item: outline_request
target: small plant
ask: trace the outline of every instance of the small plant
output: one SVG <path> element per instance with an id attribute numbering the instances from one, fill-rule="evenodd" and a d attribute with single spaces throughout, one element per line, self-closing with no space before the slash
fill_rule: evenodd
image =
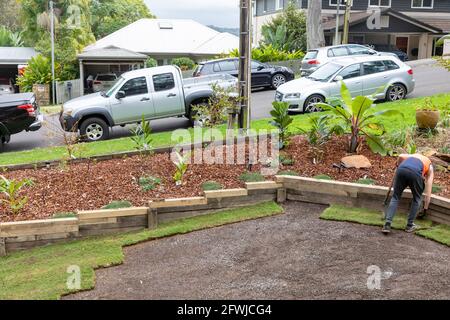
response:
<path id="1" fill-rule="evenodd" d="M 145 191 L 145 192 L 154 190 L 160 183 L 161 185 L 161 179 L 151 176 L 145 176 L 139 178 L 138 182 L 142 190 Z"/>
<path id="2" fill-rule="evenodd" d="M 330 120 L 334 120 L 339 121 L 335 124 L 342 126 L 342 131 L 350 127 L 350 137 L 348 143 L 348 152 L 355 153 L 360 148 L 362 140 L 362 136 L 364 136 L 369 147 L 374 153 L 378 153 L 382 155 L 386 155 L 387 151 L 380 137 L 373 134 L 368 131 L 369 129 L 381 132 L 381 136 L 385 131 L 383 126 L 379 121 L 379 117 L 401 114 L 398 110 L 390 109 L 373 113 L 371 110 L 375 100 L 372 96 L 358 96 L 353 99 L 349 90 L 343 81 L 341 83 L 341 93 L 342 99 L 332 101 L 331 104 L 320 103 L 316 104 L 325 111 L 330 111 Z M 382 89 L 380 88 L 375 94 Z"/>
<path id="3" fill-rule="evenodd" d="M 77 217 L 77 214 L 73 212 L 60 212 L 52 215 L 52 219 L 58 219 L 69 218 L 73 218 Z"/>
<path id="4" fill-rule="evenodd" d="M 356 183 L 366 185 L 374 185 L 375 183 L 376 182 L 372 179 L 368 178 L 361 178 L 357 180 Z"/>
<path id="5" fill-rule="evenodd" d="M 333 178 L 329 176 L 324 174 L 319 174 L 321 175 L 317 175 L 313 177 L 314 179 L 325 180 L 333 180 Z"/>
<path id="6" fill-rule="evenodd" d="M 173 174 L 173 178 L 177 186 L 181 185 L 183 181 L 183 178 L 188 168 L 188 164 L 187 162 L 189 155 L 190 154 L 187 154 L 183 156 L 178 152 L 180 151 L 175 151 L 176 161 L 175 159 L 174 163 L 176 167 L 176 171 L 174 175 Z"/>
<path id="7" fill-rule="evenodd" d="M 142 115 L 142 117 L 141 124 L 136 127 L 136 128 L 131 130 L 132 136 L 131 138 L 135 146 L 135 149 L 141 152 L 141 153 L 144 152 L 152 150 L 152 143 L 153 143 L 151 126 L 150 125 L 149 121 L 146 121 L 144 115 Z"/>
<path id="8" fill-rule="evenodd" d="M 259 173 L 255 172 L 245 172 L 239 176 L 239 180 L 243 181 L 244 182 L 260 182 L 265 181 L 265 179 L 263 175 Z"/>
<path id="9" fill-rule="evenodd" d="M 280 154 L 279 159 L 280 163 L 285 166 L 292 166 L 295 162 L 295 160 L 289 155 L 282 153 L 284 154 Z"/>
<path id="10" fill-rule="evenodd" d="M 432 193 L 437 194 L 435 193 L 440 193 L 442 190 L 442 186 L 441 186 L 437 184 L 433 184 L 432 189 Z"/>
<path id="11" fill-rule="evenodd" d="M 433 102 L 432 98 L 428 97 L 424 99 L 423 105 L 420 106 L 416 109 L 430 111 L 435 111 L 439 110 L 439 106 L 438 106 Z"/>
<path id="12" fill-rule="evenodd" d="M 273 108 L 270 113 L 273 118 L 271 124 L 276 127 L 279 131 L 279 144 L 280 142 L 279 148 L 282 149 L 288 145 L 291 134 L 289 131 L 289 127 L 293 121 L 293 117 L 289 115 L 288 108 L 289 110 L 289 104 L 285 102 L 272 102 Z"/>
<path id="13" fill-rule="evenodd" d="M 213 181 L 207 181 L 202 184 L 202 188 L 204 191 L 219 190 L 223 189 L 223 187 L 220 183 Z"/>
<path id="14" fill-rule="evenodd" d="M 103 206 L 102 209 L 119 209 L 132 207 L 132 203 L 128 201 L 120 200 L 118 201 L 112 201 L 107 205 Z"/>
<path id="15" fill-rule="evenodd" d="M 296 172 L 291 170 L 286 170 L 284 171 L 280 171 L 276 174 L 279 175 L 294 176 L 298 176 L 300 175 Z"/>
<path id="16" fill-rule="evenodd" d="M 388 135 L 383 138 L 383 143 L 387 151 L 390 156 L 397 154 L 405 153 L 412 154 L 416 153 L 417 149 L 417 145 L 415 141 L 417 126 L 413 125 L 415 126 L 410 126 L 394 132 Z"/>
<path id="17" fill-rule="evenodd" d="M 13 214 L 16 214 L 22 210 L 28 201 L 28 197 L 23 197 L 19 194 L 22 188 L 27 186 L 31 186 L 33 183 L 31 179 L 15 180 L 14 179 L 10 180 L 3 176 L 0 176 L 0 193 L 4 195 L 5 199 L 0 199 L 0 203 L 5 203 L 10 209 Z"/>

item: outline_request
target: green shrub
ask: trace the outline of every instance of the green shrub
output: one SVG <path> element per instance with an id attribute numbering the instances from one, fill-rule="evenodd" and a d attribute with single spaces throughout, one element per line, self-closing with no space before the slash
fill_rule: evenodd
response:
<path id="1" fill-rule="evenodd" d="M 375 183 L 376 182 L 372 179 L 368 178 L 361 178 L 356 181 L 356 183 L 360 184 L 369 185 L 374 185 Z"/>
<path id="2" fill-rule="evenodd" d="M 172 59 L 171 64 L 174 65 L 178 66 L 183 71 L 191 70 L 195 68 L 196 64 L 193 60 L 187 57 L 182 57 L 178 58 Z"/>
<path id="3" fill-rule="evenodd" d="M 213 181 L 207 181 L 202 184 L 202 188 L 204 191 L 219 190 L 223 189 L 223 187 L 220 183 Z"/>
<path id="4" fill-rule="evenodd" d="M 243 181 L 244 182 L 260 182 L 265 181 L 265 180 L 264 176 L 259 173 L 255 172 L 245 172 L 239 176 L 239 180 Z"/>
<path id="5" fill-rule="evenodd" d="M 135 149 L 141 152 L 149 151 L 153 149 L 152 145 L 153 141 L 152 134 L 152 130 L 150 124 L 150 122 L 145 120 L 145 116 L 143 114 L 141 124 L 136 127 L 136 128 L 131 130 L 132 137 L 131 138 L 135 146 Z"/>
<path id="6" fill-rule="evenodd" d="M 51 63 L 50 60 L 42 55 L 37 55 L 30 60 L 25 70 L 23 75 L 18 77 L 17 84 L 19 85 L 21 92 L 31 92 L 32 90 L 33 84 L 50 84 L 52 81 Z"/>
<path id="7" fill-rule="evenodd" d="M 300 51 L 296 51 L 290 52 L 282 50 L 275 49 L 271 44 L 266 46 L 260 46 L 262 47 L 252 49 L 252 59 L 263 63 L 270 62 L 284 61 L 295 60 L 301 60 L 304 56 L 304 52 Z M 236 49 L 232 51 L 230 53 L 230 57 L 239 57 L 239 51 L 240 50 Z"/>
<path id="8" fill-rule="evenodd" d="M 9 208 L 13 214 L 19 213 L 24 207 L 28 201 L 28 197 L 19 195 L 22 188 L 33 185 L 33 181 L 30 179 L 16 180 L 12 179 L 10 180 L 5 177 L 0 175 L 0 196 L 2 193 L 4 197 L 0 199 L 0 203 L 5 203 Z"/>
<path id="9" fill-rule="evenodd" d="M 295 176 L 299 176 L 300 175 L 296 172 L 291 170 L 286 170 L 284 171 L 280 171 L 276 174 L 279 175 Z"/>
<path id="10" fill-rule="evenodd" d="M 157 61 L 156 59 L 150 57 L 146 60 L 145 64 L 146 68 L 158 67 L 156 66 L 158 66 Z"/>
<path id="11" fill-rule="evenodd" d="M 321 180 L 333 180 L 333 178 L 329 176 L 324 174 L 319 174 L 321 175 L 317 175 L 313 177 L 313 178 Z"/>
<path id="12" fill-rule="evenodd" d="M 145 177 L 140 177 L 138 182 L 141 187 L 142 190 L 146 192 L 149 191 L 153 190 L 161 183 L 161 179 L 151 176 L 143 176 Z"/>
<path id="13" fill-rule="evenodd" d="M 289 131 L 289 127 L 293 121 L 293 117 L 288 113 L 289 105 L 287 102 L 272 102 L 273 108 L 270 113 L 273 118 L 270 123 L 278 129 L 279 129 L 279 145 L 280 149 L 281 149 L 288 145 L 291 134 Z"/>
<path id="14" fill-rule="evenodd" d="M 77 217 L 77 214 L 74 212 L 60 212 L 52 215 L 52 219 L 56 219 L 71 218 Z"/>
<path id="15" fill-rule="evenodd" d="M 118 200 L 120 201 L 112 201 L 107 205 L 103 206 L 102 209 L 117 209 L 128 208 L 133 206 L 131 202 L 122 200 Z"/>

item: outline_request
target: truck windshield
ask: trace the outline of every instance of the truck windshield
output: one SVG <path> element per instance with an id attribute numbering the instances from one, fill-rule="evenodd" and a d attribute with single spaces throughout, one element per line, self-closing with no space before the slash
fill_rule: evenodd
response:
<path id="1" fill-rule="evenodd" d="M 118 88 L 125 82 L 125 79 L 123 77 L 119 77 L 112 87 L 107 91 L 105 95 L 106 97 L 110 97 L 116 90 Z"/>

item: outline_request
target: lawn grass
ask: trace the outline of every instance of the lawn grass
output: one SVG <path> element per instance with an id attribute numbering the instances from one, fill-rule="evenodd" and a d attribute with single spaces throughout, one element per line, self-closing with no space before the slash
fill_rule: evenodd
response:
<path id="1" fill-rule="evenodd" d="M 360 208 L 356 208 L 337 205 L 333 205 L 327 209 L 321 214 L 320 218 L 325 220 L 342 221 L 351 222 L 374 226 L 383 227 L 384 222 L 381 218 L 381 212 Z M 420 226 L 419 230 L 415 232 L 415 234 L 448 246 L 450 246 L 450 226 L 444 225 L 433 225 L 432 221 L 424 219 L 420 221 L 416 219 L 415 223 Z M 404 215 L 397 214 L 394 219 L 392 226 L 393 229 L 404 230 L 407 222 L 407 217 Z"/>
<path id="2" fill-rule="evenodd" d="M 215 227 L 231 223 L 275 215 L 283 212 L 283 208 L 273 202 L 268 202 L 241 208 L 227 210 L 215 213 L 160 224 L 157 229 L 111 236 L 95 237 L 61 244 L 57 244 L 21 252 L 17 252 L 5 257 L 0 258 L 0 300 L 7 299 L 58 299 L 62 295 L 70 293 L 66 286 L 66 282 L 68 278 L 67 268 L 74 265 L 79 266 L 81 271 L 81 290 L 93 289 L 95 282 L 95 268 L 111 266 L 121 264 L 124 258 L 122 247 L 145 241 L 179 234 L 183 234 L 202 229 Z"/>
<path id="3" fill-rule="evenodd" d="M 384 126 L 387 133 L 394 132 L 415 124 L 415 109 L 423 104 L 425 97 L 420 98 L 408 99 L 398 102 L 380 103 L 373 107 L 373 112 L 388 109 L 396 109 L 401 111 L 402 115 L 396 115 L 379 118 Z M 13 152 L 0 154 L 0 165 L 8 165 L 28 163 L 33 163 L 43 161 L 57 160 L 67 158 L 67 153 L 65 147 L 48 147 L 44 148 L 39 148 L 27 151 Z M 83 151 L 77 157 L 89 157 L 96 156 L 118 152 L 131 151 L 135 148 L 131 139 L 127 137 L 118 139 L 89 143 L 84 146 Z M 324 113 L 319 113 L 311 115 L 297 115 L 293 117 L 294 120 L 289 130 L 294 134 L 301 132 L 301 129 L 306 130 L 310 127 L 308 117 L 312 116 L 316 117 Z M 152 134 L 153 142 L 153 147 L 165 147 L 174 145 L 178 142 L 172 140 L 172 132 L 161 132 Z M 251 126 L 255 131 L 275 129 L 270 123 L 270 119 L 266 118 L 252 121 Z M 450 99 L 450 93 L 448 94 L 441 94 L 433 96 L 433 102 L 437 105 L 445 106 Z M 191 135 L 192 142 L 194 142 L 194 137 L 193 128 L 187 130 Z M 224 125 L 217 128 L 224 134 L 226 128 Z"/>
<path id="4" fill-rule="evenodd" d="M 54 105 L 50 106 L 44 106 L 39 108 L 41 113 L 43 114 L 47 114 L 47 115 L 51 114 L 55 114 L 60 112 L 62 106 L 60 105 Z"/>

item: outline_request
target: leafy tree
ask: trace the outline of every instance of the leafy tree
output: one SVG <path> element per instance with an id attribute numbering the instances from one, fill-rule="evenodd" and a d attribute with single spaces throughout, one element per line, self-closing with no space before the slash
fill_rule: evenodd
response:
<path id="1" fill-rule="evenodd" d="M 178 58 L 172 59 L 171 64 L 180 67 L 182 71 L 186 71 L 189 70 L 194 69 L 195 65 L 196 65 L 194 61 L 191 59 L 187 57 L 180 57 L 182 58 Z"/>
<path id="2" fill-rule="evenodd" d="M 62 80 L 66 80 L 76 78 L 78 70 L 76 56 L 85 46 L 91 43 L 95 40 L 90 27 L 90 6 L 91 0 L 59 0 L 55 2 L 55 58 L 59 65 L 56 77 Z M 50 34 L 50 15 L 48 5 L 48 0 L 19 0 L 21 5 L 21 16 L 23 28 L 23 34 L 26 44 L 32 46 L 49 58 L 51 49 Z"/>
<path id="3" fill-rule="evenodd" d="M 143 0 L 92 0 L 91 8 L 92 18 L 92 29 L 94 34 L 97 39 L 102 38 L 142 18 L 154 18 L 155 16 L 151 14 Z"/>
<path id="4" fill-rule="evenodd" d="M 21 10 L 18 1 L 18 0 L 0 0 L 0 26 L 4 26 L 13 32 L 18 32 L 21 26 L 19 17 L 17 13 Z"/>
<path id="5" fill-rule="evenodd" d="M 158 66 L 157 61 L 157 60 L 151 57 L 150 57 L 146 60 L 145 64 L 146 68 L 150 68 Z"/>
<path id="6" fill-rule="evenodd" d="M 15 47 L 19 47 L 23 46 L 23 42 L 22 40 L 21 33 L 17 32 L 13 32 L 4 26 L 0 26 L 0 47 L 10 47 L 8 46 Z"/>
<path id="7" fill-rule="evenodd" d="M 276 48 L 291 51 L 306 51 L 306 16 L 304 12 L 297 7 L 296 1 L 290 1 L 285 10 L 280 14 L 276 16 L 268 23 L 262 27 L 263 40 L 261 41 L 260 45 L 271 45 Z M 283 46 L 283 41 L 287 42 Z"/>

